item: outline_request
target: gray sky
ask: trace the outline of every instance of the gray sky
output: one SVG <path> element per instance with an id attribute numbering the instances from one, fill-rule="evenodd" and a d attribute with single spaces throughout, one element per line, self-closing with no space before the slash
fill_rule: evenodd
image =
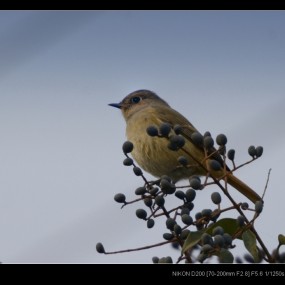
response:
<path id="1" fill-rule="evenodd" d="M 0 261 L 5 263 L 30 262 L 78 262 L 91 263 L 151 262 L 151 257 L 171 255 L 175 258 L 178 254 L 167 247 L 147 251 L 109 256 L 98 255 L 94 248 L 99 240 L 110 251 L 141 246 L 162 241 L 161 234 L 166 231 L 162 218 L 153 229 L 148 230 L 144 222 L 136 218 L 135 210 L 143 205 L 132 205 L 121 210 L 119 205 L 112 200 L 115 193 L 122 192 L 130 199 L 135 198 L 134 191 L 143 181 L 132 174 L 132 170 L 122 165 L 123 155 L 120 147 L 125 140 L 125 123 L 119 111 L 106 105 L 112 102 L 117 102 L 130 92 L 143 88 L 155 91 L 173 107 L 182 113 L 202 132 L 210 130 L 214 136 L 222 132 L 227 135 L 230 147 L 236 149 L 237 162 L 248 160 L 247 149 L 249 145 L 263 145 L 265 154 L 261 159 L 238 172 L 238 176 L 259 192 L 263 192 L 268 170 L 273 168 L 268 190 L 266 194 L 264 212 L 257 222 L 256 227 L 271 251 L 277 244 L 277 235 L 284 232 L 284 227 L 279 222 L 285 214 L 283 205 L 284 195 L 282 188 L 284 149 L 285 62 L 284 11 L 117 11 L 42 12 L 34 11 L 0 11 L 0 131 L 1 135 L 0 162 Z M 194 212 L 209 207 L 214 208 L 208 193 L 203 191 L 198 195 Z M 242 199 L 234 192 L 234 197 Z"/>

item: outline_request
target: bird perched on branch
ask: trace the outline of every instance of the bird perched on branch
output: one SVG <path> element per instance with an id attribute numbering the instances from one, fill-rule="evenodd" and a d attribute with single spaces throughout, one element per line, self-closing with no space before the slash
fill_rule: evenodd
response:
<path id="1" fill-rule="evenodd" d="M 113 103 L 108 105 L 121 109 L 126 122 L 126 133 L 128 140 L 132 142 L 134 146 L 132 153 L 133 157 L 140 166 L 146 171 L 156 177 L 167 175 L 174 181 L 188 178 L 194 175 L 207 175 L 209 172 L 214 178 L 227 180 L 227 182 L 254 203 L 262 199 L 257 193 L 231 173 L 217 150 L 212 145 L 206 148 L 203 140 L 195 140 L 195 136 L 204 138 L 198 131 L 185 117 L 175 110 L 170 107 L 168 103 L 153 92 L 148 90 L 139 90 L 129 94 L 119 103 Z M 174 126 L 180 126 L 179 137 L 181 136 L 186 140 L 175 150 L 169 148 L 169 139 L 175 135 Z M 162 138 L 158 136 L 150 136 L 146 130 L 150 127 L 159 129 L 162 124 L 170 126 L 169 133 L 165 135 L 168 139 Z M 185 157 L 187 161 L 187 166 L 182 167 L 178 160 L 181 156 Z M 210 166 L 213 161 L 219 166 L 214 169 Z"/>

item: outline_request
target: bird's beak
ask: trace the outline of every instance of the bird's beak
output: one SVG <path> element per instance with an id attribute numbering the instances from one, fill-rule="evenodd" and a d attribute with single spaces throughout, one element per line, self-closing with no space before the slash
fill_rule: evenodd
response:
<path id="1" fill-rule="evenodd" d="M 112 103 L 107 105 L 114 107 L 121 109 L 122 107 L 121 103 Z"/>

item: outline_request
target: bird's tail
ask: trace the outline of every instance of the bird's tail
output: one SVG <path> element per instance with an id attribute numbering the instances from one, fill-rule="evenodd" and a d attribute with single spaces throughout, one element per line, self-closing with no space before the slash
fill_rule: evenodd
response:
<path id="1" fill-rule="evenodd" d="M 227 176 L 227 182 L 242 194 L 245 196 L 254 203 L 262 199 L 258 194 L 247 185 L 232 174 L 230 172 Z"/>

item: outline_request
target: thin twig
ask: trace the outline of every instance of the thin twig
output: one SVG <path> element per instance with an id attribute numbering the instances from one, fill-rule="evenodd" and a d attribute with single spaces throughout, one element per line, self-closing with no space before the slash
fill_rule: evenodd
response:
<path id="1" fill-rule="evenodd" d="M 268 186 L 270 175 L 271 171 L 271 167 L 268 172 L 267 179 L 264 191 L 262 195 L 262 201 L 264 197 Z"/>
<path id="2" fill-rule="evenodd" d="M 179 256 L 179 257 L 176 262 L 176 264 L 180 263 L 181 261 L 186 259 L 184 255 L 183 255 Z"/>
<path id="3" fill-rule="evenodd" d="M 251 163 L 257 159 L 258 158 L 252 158 L 252 159 L 236 167 L 231 170 L 231 172 L 233 172 L 246 165 Z"/>
<path id="4" fill-rule="evenodd" d="M 178 206 L 178 207 L 172 209 L 168 211 L 168 214 L 173 213 L 171 212 L 178 210 L 179 208 L 180 210 L 182 206 Z M 156 218 L 157 217 L 165 215 L 164 211 L 163 213 L 160 213 L 152 216 Z"/>
<path id="5" fill-rule="evenodd" d="M 149 219 L 153 217 L 154 217 L 154 218 L 158 216 L 156 215 L 155 215 L 158 210 L 160 210 L 160 209 L 159 205 L 157 208 L 153 210 L 151 207 L 152 214 L 151 212 L 151 215 L 147 218 Z M 160 215 L 165 215 L 163 213 Z"/>
<path id="6" fill-rule="evenodd" d="M 173 241 L 173 240 L 169 241 L 166 241 L 159 243 L 147 246 L 131 249 L 122 250 L 118 251 L 109 252 L 105 252 L 105 254 L 114 254 L 130 252 L 142 250 L 148 249 L 164 245 L 170 243 L 174 242 Z"/>
<path id="7" fill-rule="evenodd" d="M 125 202 L 122 206 L 121 209 L 127 205 L 137 202 L 144 199 L 144 197 L 143 197 L 136 199 L 129 202 Z"/>
<path id="8" fill-rule="evenodd" d="M 139 176 L 141 176 L 147 186 L 149 187 L 150 185 L 148 181 L 143 174 L 143 173 Z M 131 158 L 133 162 L 133 164 L 132 162 L 133 167 L 137 167 L 136 164 L 135 164 L 133 159 Z M 130 158 L 128 154 L 125 153 L 125 156 L 128 158 Z"/>

